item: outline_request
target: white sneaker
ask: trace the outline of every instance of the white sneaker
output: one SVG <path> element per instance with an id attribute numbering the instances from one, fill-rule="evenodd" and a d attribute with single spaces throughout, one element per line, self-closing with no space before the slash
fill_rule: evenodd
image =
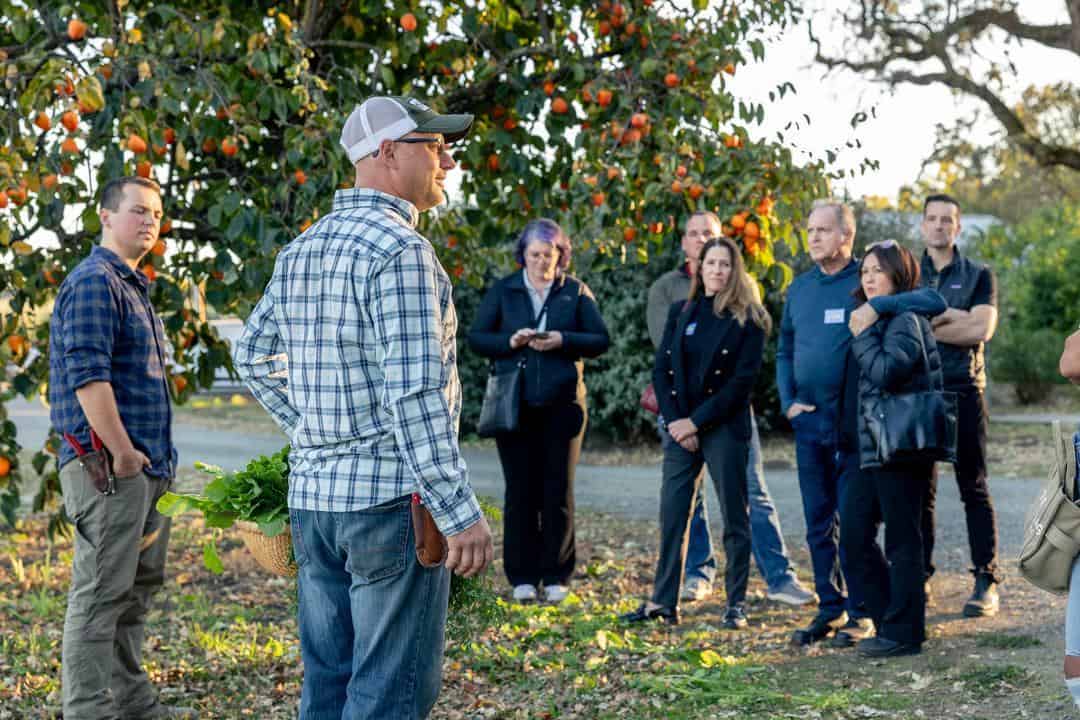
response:
<path id="1" fill-rule="evenodd" d="M 781 586 L 775 589 L 770 589 L 767 594 L 767 599 L 795 606 L 799 606 L 815 602 L 817 601 L 817 595 L 813 592 L 805 588 L 795 576 L 790 576 Z"/>
<path id="2" fill-rule="evenodd" d="M 712 593 L 712 585 L 703 579 L 693 579 L 685 582 L 680 595 L 682 600 L 691 601 L 700 601 L 709 597 Z"/>
<path id="3" fill-rule="evenodd" d="M 569 594 L 569 586 L 554 584 L 552 585 L 545 585 L 545 598 L 547 602 L 554 603 L 562 602 Z"/>
<path id="4" fill-rule="evenodd" d="M 513 599 L 518 602 L 533 602 L 537 600 L 538 595 L 536 586 L 531 584 L 522 584 L 514 587 L 513 592 Z"/>

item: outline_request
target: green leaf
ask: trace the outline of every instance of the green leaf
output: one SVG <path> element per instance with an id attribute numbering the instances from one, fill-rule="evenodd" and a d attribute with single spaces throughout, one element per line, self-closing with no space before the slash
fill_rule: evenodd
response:
<path id="1" fill-rule="evenodd" d="M 204 508 L 204 516 L 207 527 L 222 528 L 222 529 L 232 527 L 238 517 L 235 512 L 226 512 L 216 511 Z"/>
<path id="2" fill-rule="evenodd" d="M 231 241 L 235 240 L 245 233 L 247 226 L 247 216 L 246 212 L 238 212 L 231 220 L 225 234 L 227 239 Z"/>
<path id="3" fill-rule="evenodd" d="M 101 223 L 96 207 L 87 207 L 82 213 L 81 218 L 84 230 L 89 233 L 96 234 L 101 231 Z"/>
<path id="4" fill-rule="evenodd" d="M 187 502 L 187 498 L 167 490 L 159 499 L 156 505 L 157 511 L 163 515 L 171 517 L 182 513 L 186 508 Z"/>
<path id="5" fill-rule="evenodd" d="M 391 91 L 395 88 L 396 80 L 393 72 L 391 68 L 384 64 L 380 68 L 380 74 L 385 90 Z"/>
<path id="6" fill-rule="evenodd" d="M 223 573 L 224 569 L 222 562 L 218 554 L 215 544 L 213 540 L 206 540 L 203 546 L 203 560 L 205 567 L 213 573 L 219 575 Z"/>
<path id="7" fill-rule="evenodd" d="M 211 502 L 221 504 L 229 495 L 232 485 L 227 475 L 216 479 L 207 484 L 204 490 L 204 494 Z"/>
<path id="8" fill-rule="evenodd" d="M 287 516 L 283 517 L 279 514 L 273 520 L 259 522 L 260 531 L 269 537 L 274 537 L 283 533 L 288 526 L 288 520 Z"/>
<path id="9" fill-rule="evenodd" d="M 222 210 L 226 215 L 231 216 L 240 208 L 242 202 L 242 198 L 240 194 L 234 191 L 230 191 L 223 197 L 221 204 Z"/>

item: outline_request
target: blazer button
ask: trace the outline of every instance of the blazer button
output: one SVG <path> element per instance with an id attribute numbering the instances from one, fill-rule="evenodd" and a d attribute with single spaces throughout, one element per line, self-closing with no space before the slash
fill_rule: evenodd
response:
<path id="1" fill-rule="evenodd" d="M 672 376 L 674 375 L 674 371 L 669 369 L 668 374 Z"/>
<path id="2" fill-rule="evenodd" d="M 728 349 L 724 348 L 723 350 L 722 348 L 721 354 L 725 355 L 728 354 Z"/>
<path id="3" fill-rule="evenodd" d="M 671 395 L 675 396 L 676 395 L 677 395 L 676 389 L 675 391 L 674 388 L 671 392 Z"/>
<path id="4" fill-rule="evenodd" d="M 707 394 L 713 394 L 714 390 L 710 388 L 710 389 L 707 390 Z"/>
<path id="5" fill-rule="evenodd" d="M 721 370 L 720 369 L 716 369 L 714 373 L 715 375 L 719 375 L 721 374 Z"/>

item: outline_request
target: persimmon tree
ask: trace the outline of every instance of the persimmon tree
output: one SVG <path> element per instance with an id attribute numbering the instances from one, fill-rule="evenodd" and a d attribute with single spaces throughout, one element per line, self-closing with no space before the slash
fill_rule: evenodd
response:
<path id="1" fill-rule="evenodd" d="M 443 111 L 475 113 L 475 130 L 454 152 L 461 166 L 460 189 L 445 210 L 424 218 L 424 228 L 453 276 L 478 286 L 490 269 L 510 263 L 505 241 L 533 216 L 551 216 L 577 238 L 575 264 L 645 262 L 677 234 L 677 219 L 696 208 L 716 210 L 725 220 L 725 232 L 741 241 L 750 269 L 768 289 L 785 285 L 791 272 L 778 259 L 799 251 L 798 225 L 811 198 L 824 192 L 828 175 L 822 162 L 797 166 L 783 144 L 755 138 L 767 107 L 735 98 L 727 84 L 740 67 L 764 53 L 763 35 L 798 23 L 798 4 L 791 0 L 693 1 L 470 0 L 373 2 L 358 0 L 225 3 L 185 0 L 161 4 L 128 0 L 49 2 L 0 1 L 0 104 L 0 254 L 2 399 L 40 394 L 47 380 L 48 307 L 69 270 L 87 254 L 100 233 L 94 199 L 104 181 L 127 173 L 153 177 L 161 183 L 166 216 L 161 243 L 144 265 L 178 363 L 171 383 L 178 402 L 212 383 L 216 369 L 229 366 L 229 350 L 206 321 L 205 309 L 245 316 L 263 291 L 279 249 L 330 208 L 334 189 L 351 185 L 353 172 L 337 141 L 342 121 L 353 106 L 370 94 L 416 94 Z M 20 473 L 15 425 L 0 426 L 7 516 L 16 507 Z M 46 479 L 39 505 L 57 488 L 48 445 L 33 460 Z M 794 90 L 784 77 L 776 77 L 775 94 Z"/>

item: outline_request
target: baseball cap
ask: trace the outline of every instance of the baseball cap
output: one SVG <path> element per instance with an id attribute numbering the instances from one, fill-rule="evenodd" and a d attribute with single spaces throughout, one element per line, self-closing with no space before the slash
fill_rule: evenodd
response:
<path id="1" fill-rule="evenodd" d="M 447 144 L 455 142 L 467 134 L 473 122 L 473 114 L 439 114 L 418 99 L 407 96 L 376 96 L 366 100 L 355 108 L 347 119 L 342 131 L 340 142 L 353 163 L 377 150 L 384 140 L 398 140 L 411 132 L 442 133 Z"/>

